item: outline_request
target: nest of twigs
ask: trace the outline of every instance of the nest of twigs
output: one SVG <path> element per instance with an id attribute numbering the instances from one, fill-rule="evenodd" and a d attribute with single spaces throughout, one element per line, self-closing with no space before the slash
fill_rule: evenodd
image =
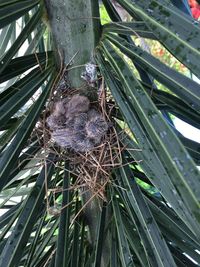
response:
<path id="1" fill-rule="evenodd" d="M 122 147 L 120 143 L 119 138 L 115 129 L 115 122 L 112 118 L 111 113 L 114 107 L 110 100 L 110 97 L 106 91 L 102 82 L 100 89 L 91 88 L 87 85 L 83 88 L 73 90 L 68 88 L 62 92 L 53 104 L 53 108 L 47 117 L 45 127 L 45 131 L 49 133 L 50 137 L 48 144 L 48 148 L 57 152 L 59 147 L 59 156 L 68 161 L 70 167 L 69 171 L 76 177 L 76 183 L 72 189 L 80 189 L 83 194 L 85 190 L 90 190 L 94 195 L 106 201 L 105 190 L 107 183 L 110 183 L 110 173 L 114 167 L 119 167 L 122 163 L 121 157 Z M 76 140 L 79 133 L 83 135 L 82 130 L 86 136 L 82 138 L 86 141 L 90 144 L 82 149 L 82 146 L 76 144 Z M 75 106 L 70 115 L 69 109 L 71 105 L 70 101 L 78 98 L 82 97 L 82 108 L 79 104 Z M 76 125 L 77 121 L 85 120 L 83 124 Z M 61 142 L 57 136 L 62 133 L 63 134 Z M 54 123 L 55 116 L 57 116 L 58 122 Z M 82 116 L 80 119 L 78 115 Z M 55 193 L 57 190 L 55 187 Z"/>

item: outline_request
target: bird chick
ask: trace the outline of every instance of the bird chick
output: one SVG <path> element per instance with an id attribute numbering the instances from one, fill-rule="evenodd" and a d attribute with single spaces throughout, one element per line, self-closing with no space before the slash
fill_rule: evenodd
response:
<path id="1" fill-rule="evenodd" d="M 64 105 L 62 101 L 59 101 L 54 104 L 53 112 L 47 119 L 47 124 L 51 130 L 54 130 L 58 128 L 62 128 L 64 125 L 66 121 L 65 115 L 65 110 Z"/>
<path id="2" fill-rule="evenodd" d="M 61 128 L 63 128 L 65 124 L 66 120 L 66 117 L 64 115 L 60 115 L 58 116 L 53 114 L 49 116 L 46 121 L 47 123 L 47 124 L 51 130 L 55 130 Z"/>
<path id="3" fill-rule="evenodd" d="M 56 102 L 54 108 L 53 114 L 56 116 L 58 116 L 62 114 L 62 115 L 65 114 L 66 110 L 65 109 L 64 102 L 62 101 L 58 101 L 60 102 Z"/>
<path id="4" fill-rule="evenodd" d="M 66 110 L 66 118 L 70 118 L 68 117 L 73 116 L 79 113 L 84 113 L 88 111 L 89 109 L 90 102 L 88 98 L 84 96 L 76 95 L 74 95 L 65 106 Z"/>
<path id="5" fill-rule="evenodd" d="M 108 125 L 100 113 L 94 109 L 89 109 L 90 103 L 88 97 L 79 95 L 74 95 L 71 99 L 67 98 L 63 99 L 55 104 L 53 113 L 47 118 L 47 124 L 52 131 L 51 136 L 54 141 L 60 146 L 64 148 L 70 148 L 77 152 L 86 152 L 92 150 L 95 146 L 100 144 L 102 138 L 106 133 L 108 129 Z"/>
<path id="6" fill-rule="evenodd" d="M 52 135 L 52 139 L 60 146 L 64 148 L 68 148 L 72 147 L 73 138 L 73 134 L 71 130 L 68 128 L 64 128 L 62 129 L 57 129 L 53 131 Z"/>
<path id="7" fill-rule="evenodd" d="M 92 109 L 88 113 L 88 120 L 85 127 L 86 131 L 88 137 L 93 139 L 95 143 L 96 144 L 100 143 L 100 142 L 102 138 L 106 133 L 108 129 L 108 125 L 107 123 L 101 115 L 97 111 Z"/>
<path id="8" fill-rule="evenodd" d="M 94 148 L 94 144 L 92 140 L 88 139 L 85 133 L 76 132 L 73 136 L 72 146 L 71 146 L 74 151 L 77 152 L 87 152 Z"/>
<path id="9" fill-rule="evenodd" d="M 78 132 L 82 132 L 85 131 L 85 128 L 88 116 L 87 117 L 87 113 L 82 113 L 78 114 L 78 115 L 74 117 L 74 131 Z"/>

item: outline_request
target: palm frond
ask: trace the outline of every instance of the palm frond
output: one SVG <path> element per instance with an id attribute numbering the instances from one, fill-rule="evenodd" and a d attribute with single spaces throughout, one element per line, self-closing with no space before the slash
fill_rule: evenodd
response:
<path id="1" fill-rule="evenodd" d="M 66 7 L 50 10 L 46 2 L 36 0 L 32 1 L 7 0 L 0 3 L 0 89 L 0 231 L 0 266 L 12 267 L 17 266 L 39 267 L 44 266 L 58 267 L 71 266 L 83 267 L 132 266 L 144 267 L 199 266 L 200 214 L 199 210 L 200 192 L 200 179 L 198 167 L 200 160 L 199 143 L 184 137 L 174 126 L 172 118 L 176 117 L 199 129 L 200 97 L 200 84 L 188 76 L 157 59 L 144 44 L 153 40 L 163 47 L 192 73 L 199 77 L 199 41 L 200 29 L 197 21 L 188 16 L 188 6 L 182 2 L 180 6 L 172 0 L 137 1 L 121 0 L 115 1 L 103 0 L 101 5 L 108 13 L 109 19 L 100 29 L 97 2 L 77 0 L 66 1 L 71 14 L 66 13 Z M 95 193 L 88 184 L 83 183 L 77 173 L 87 166 L 86 160 L 92 159 L 85 155 L 77 155 L 59 148 L 50 141 L 50 133 L 45 121 L 50 112 L 52 103 L 66 97 L 72 81 L 79 86 L 82 81 L 80 74 L 86 59 L 91 62 L 95 60 L 98 67 L 97 92 L 104 95 L 103 111 L 109 122 L 109 131 L 104 147 L 110 151 L 110 160 L 98 160 L 97 150 L 92 154 L 93 164 L 89 168 L 97 168 L 95 177 L 90 177 L 90 182 L 101 180 L 99 169 L 103 170 L 107 182 Z M 123 9 L 133 17 L 134 21 L 124 22 L 121 18 L 116 7 Z M 64 62 L 64 71 L 57 66 L 60 60 Z M 112 148 L 109 138 L 115 139 Z M 109 157 L 102 149 L 102 157 Z M 77 15 L 74 7 L 80 7 Z M 78 161 L 82 156 L 82 166 Z M 113 128 L 116 134 L 111 134 Z M 66 38 L 65 33 L 71 38 Z"/>

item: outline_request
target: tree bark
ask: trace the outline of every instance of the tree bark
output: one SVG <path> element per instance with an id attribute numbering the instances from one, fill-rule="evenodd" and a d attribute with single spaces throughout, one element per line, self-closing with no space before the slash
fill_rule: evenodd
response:
<path id="1" fill-rule="evenodd" d="M 84 64 L 88 62 L 92 59 L 94 49 L 99 40 L 100 28 L 98 0 L 45 0 L 45 4 L 47 11 L 48 23 L 51 29 L 58 67 L 62 61 L 65 67 L 67 65 L 71 62 L 72 63 L 71 68 L 72 69 L 68 71 L 70 87 L 75 88 L 79 87 L 83 84 L 83 80 L 81 78 L 81 74 L 84 69 Z"/>

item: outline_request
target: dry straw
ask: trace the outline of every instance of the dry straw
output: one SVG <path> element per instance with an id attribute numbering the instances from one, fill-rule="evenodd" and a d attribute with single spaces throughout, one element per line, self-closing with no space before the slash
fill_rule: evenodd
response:
<path id="1" fill-rule="evenodd" d="M 107 122 L 108 128 L 106 134 L 103 135 L 99 144 L 94 146 L 93 148 L 85 152 L 81 152 L 75 151 L 71 148 L 67 148 L 67 149 L 60 147 L 54 143 L 51 137 L 52 135 L 52 131 L 48 126 L 47 122 L 48 118 L 52 113 L 52 107 L 57 102 L 64 99 L 71 98 L 75 95 L 81 94 L 88 91 L 89 86 L 85 84 L 83 88 L 70 89 L 67 84 L 66 77 L 67 70 L 65 69 L 57 75 L 61 78 L 57 79 L 52 89 L 47 107 L 43 115 L 43 120 L 39 123 L 35 132 L 41 140 L 41 135 L 43 139 L 44 155 L 43 161 L 46 167 L 46 155 L 50 152 L 55 153 L 60 160 L 69 162 L 69 168 L 68 170 L 72 177 L 76 177 L 75 181 L 68 190 L 78 190 L 80 194 L 84 194 L 86 190 L 90 190 L 94 198 L 97 197 L 106 201 L 105 190 L 107 183 L 113 183 L 110 175 L 113 169 L 122 166 L 122 151 L 128 148 L 123 145 L 122 135 L 123 136 L 125 129 L 119 134 L 114 127 L 116 123 L 111 114 L 117 109 L 110 93 L 106 88 L 103 80 L 102 80 L 98 90 L 98 96 L 97 100 L 92 102 L 91 105 L 102 117 Z M 53 192 L 54 197 L 56 193 L 64 190 L 61 187 L 49 189 L 47 185 L 47 178 L 45 184 L 47 207 L 48 212 L 53 215 L 59 214 L 64 207 L 60 208 L 57 208 L 56 199 L 53 207 L 49 202 L 49 197 Z M 60 164 L 59 167 L 63 172 L 65 169 L 64 164 Z M 62 91 L 60 87 L 62 84 Z M 65 83 L 65 89 L 63 86 Z M 55 163 L 57 167 L 59 166 Z"/>

